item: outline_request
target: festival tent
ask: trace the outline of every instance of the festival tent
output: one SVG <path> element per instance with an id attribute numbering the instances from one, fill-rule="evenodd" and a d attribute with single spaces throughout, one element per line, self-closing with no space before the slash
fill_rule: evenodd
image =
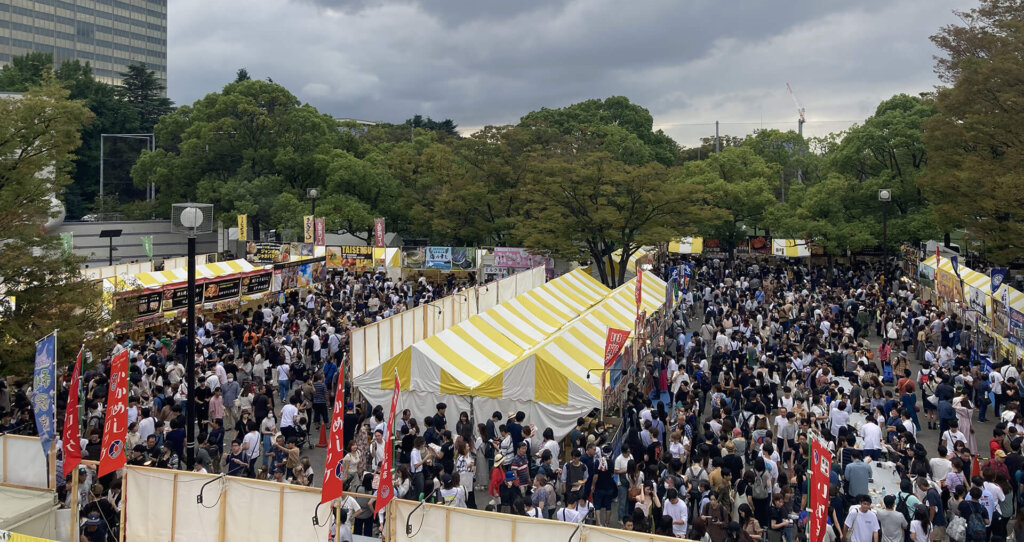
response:
<path id="1" fill-rule="evenodd" d="M 471 390 L 475 419 L 488 419 L 495 410 L 504 414 L 522 410 L 537 427 L 551 428 L 558 440 L 575 426 L 577 418 L 585 415 L 595 408 L 601 408 L 603 393 L 601 386 L 604 351 L 607 332 L 610 327 L 632 330 L 636 319 L 635 277 L 613 291 L 604 299 L 540 344 L 526 352 L 512 364 Z M 642 309 L 651 315 L 665 303 L 666 283 L 653 274 L 645 274 L 642 283 Z"/>
<path id="2" fill-rule="evenodd" d="M 772 238 L 772 255 L 782 257 L 810 257 L 810 248 L 806 241 L 794 239 L 786 239 Z"/>
<path id="3" fill-rule="evenodd" d="M 399 408 L 408 408 L 416 412 L 433 412 L 435 403 L 443 401 L 455 412 L 471 411 L 469 394 L 472 389 L 510 365 L 528 349 L 538 344 L 606 296 L 610 290 L 582 271 L 576 269 L 414 344 L 379 366 L 355 378 L 354 385 L 372 405 L 388 405 L 393 388 L 393 379 L 397 370 L 401 384 Z"/>
<path id="4" fill-rule="evenodd" d="M 960 264 L 959 273 L 965 287 L 969 286 L 977 290 L 986 297 L 991 296 L 991 280 L 989 275 L 975 271 Z M 1009 306 L 1017 311 L 1024 312 L 1024 292 L 1019 291 L 1007 285 Z M 937 269 L 955 275 L 950 259 L 944 255 L 940 261 Z M 936 256 L 932 254 L 920 263 L 932 269 L 936 269 Z M 970 290 L 964 292 L 964 299 L 970 299 Z"/>
<path id="5" fill-rule="evenodd" d="M 668 245 L 668 252 L 674 254 L 701 254 L 703 250 L 703 237 L 679 237 L 670 241 Z"/>
<path id="6" fill-rule="evenodd" d="M 208 279 L 224 277 L 236 274 L 248 273 L 259 270 L 246 260 L 241 259 L 222 262 L 215 262 L 196 266 L 196 279 Z M 158 288 L 170 284 L 187 282 L 187 268 L 176 268 L 168 270 L 138 273 L 133 276 L 138 285 L 144 288 Z"/>
<path id="7" fill-rule="evenodd" d="M 656 251 L 651 247 L 641 247 L 634 252 L 629 258 L 627 262 L 627 271 L 636 273 L 637 267 L 652 263 Z M 613 273 L 617 273 L 620 259 L 622 254 L 622 250 L 618 249 L 611 254 L 612 261 L 609 270 Z M 605 264 L 607 268 L 609 264 L 606 259 Z"/>

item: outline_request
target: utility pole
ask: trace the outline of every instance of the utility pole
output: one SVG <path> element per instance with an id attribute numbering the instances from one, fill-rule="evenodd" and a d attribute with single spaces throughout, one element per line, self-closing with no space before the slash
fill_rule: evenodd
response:
<path id="1" fill-rule="evenodd" d="M 715 151 L 717 155 L 720 151 L 719 128 L 719 121 L 715 120 Z"/>

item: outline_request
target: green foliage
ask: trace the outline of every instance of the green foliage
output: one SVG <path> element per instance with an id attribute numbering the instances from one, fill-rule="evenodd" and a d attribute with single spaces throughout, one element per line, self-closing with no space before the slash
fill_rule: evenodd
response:
<path id="1" fill-rule="evenodd" d="M 145 133 L 149 133 L 161 117 L 173 110 L 173 102 L 164 96 L 166 88 L 157 80 L 155 72 L 147 69 L 144 64 L 135 63 L 128 66 L 127 71 L 119 74 L 122 78 L 121 84 L 117 89 L 117 96 L 134 110 L 138 118 L 140 130 Z"/>
<path id="2" fill-rule="evenodd" d="M 422 129 L 434 132 L 450 137 L 459 137 L 457 126 L 450 118 L 443 121 L 436 121 L 429 117 L 424 118 L 417 114 L 412 118 L 405 121 L 404 126 L 411 126 L 414 128 Z"/>
<path id="3" fill-rule="evenodd" d="M 1024 49 L 1024 3 L 1020 0 L 982 0 L 979 7 L 958 14 L 962 24 L 947 26 L 931 38 L 947 55 L 937 61 L 937 73 L 951 86 L 939 89 L 935 98 L 936 115 L 926 123 L 925 142 L 929 152 L 928 166 L 919 183 L 934 206 L 933 220 L 946 232 L 958 227 L 966 228 L 968 237 L 979 242 L 988 257 L 1000 264 L 1019 262 L 1024 256 L 1024 215 L 1024 130 L 1024 65 L 1021 61 Z"/>
<path id="4" fill-rule="evenodd" d="M 25 55 L 12 57 L 10 64 L 5 65 L 0 73 L 0 91 L 15 92 L 25 92 L 31 87 L 40 84 L 45 75 L 53 71 L 53 58 L 51 53 L 41 52 L 31 52 Z"/>
<path id="5" fill-rule="evenodd" d="M 62 253 L 60 239 L 44 230 L 43 226 L 52 217 L 51 198 L 71 181 L 68 173 L 73 151 L 80 143 L 80 129 L 93 118 L 82 102 L 68 100 L 69 92 L 56 83 L 52 75 L 43 73 L 41 86 L 29 88 L 21 99 L 0 98 L 0 229 L 2 233 L 3 256 L 0 260 L 0 358 L 0 373 L 7 375 L 23 375 L 28 373 L 32 365 L 35 341 L 57 328 L 61 329 L 59 360 L 73 359 L 75 352 L 90 332 L 104 326 L 107 322 L 101 311 L 100 289 L 79 274 L 80 259 Z M 12 309 L 7 296 L 16 300 Z"/>

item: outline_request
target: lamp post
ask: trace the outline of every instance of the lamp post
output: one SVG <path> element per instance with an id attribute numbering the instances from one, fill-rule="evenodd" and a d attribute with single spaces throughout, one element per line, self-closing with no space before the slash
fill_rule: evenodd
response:
<path id="1" fill-rule="evenodd" d="M 186 420 L 186 463 L 191 470 L 194 466 L 196 442 L 195 438 L 196 420 L 195 393 L 196 377 L 195 359 L 196 347 L 195 343 L 196 333 L 195 295 L 196 281 L 196 236 L 200 233 L 208 233 L 212 231 L 213 206 L 209 204 L 200 204 L 186 203 L 172 205 L 172 224 L 177 230 L 186 234 L 188 243 L 187 260 L 187 292 L 186 296 L 187 310 L 186 321 L 187 348 L 185 368 L 186 373 L 187 401 L 185 414 Z"/>
<path id="2" fill-rule="evenodd" d="M 887 239 L 887 216 L 888 204 L 891 200 L 892 192 L 891 194 L 891 189 L 878 189 L 878 198 L 881 203 L 882 201 L 883 213 L 883 229 L 882 233 L 883 239 L 882 238 L 883 248 L 883 266 L 887 265 L 888 248 Z"/>
<path id="3" fill-rule="evenodd" d="M 113 246 L 113 238 L 119 238 L 122 234 L 122 229 L 109 229 L 107 230 L 101 230 L 99 237 L 102 238 L 107 238 L 109 242 L 108 261 L 108 266 L 113 266 L 112 254 L 115 249 Z"/>
<path id="4" fill-rule="evenodd" d="M 311 188 L 307 190 L 307 197 L 311 200 L 312 204 L 311 213 L 315 218 L 316 214 L 315 210 L 316 208 L 316 201 L 319 196 L 319 191 L 315 188 Z"/>

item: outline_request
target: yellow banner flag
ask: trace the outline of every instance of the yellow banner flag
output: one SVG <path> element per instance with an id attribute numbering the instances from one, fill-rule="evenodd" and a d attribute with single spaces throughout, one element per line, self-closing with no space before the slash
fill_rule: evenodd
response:
<path id="1" fill-rule="evenodd" d="M 307 243 L 313 243 L 315 238 L 315 233 L 314 218 L 311 214 L 307 216 L 304 216 L 303 220 L 304 242 Z"/>
<path id="2" fill-rule="evenodd" d="M 247 241 L 247 215 L 245 214 L 237 215 L 238 237 L 238 241 Z"/>

